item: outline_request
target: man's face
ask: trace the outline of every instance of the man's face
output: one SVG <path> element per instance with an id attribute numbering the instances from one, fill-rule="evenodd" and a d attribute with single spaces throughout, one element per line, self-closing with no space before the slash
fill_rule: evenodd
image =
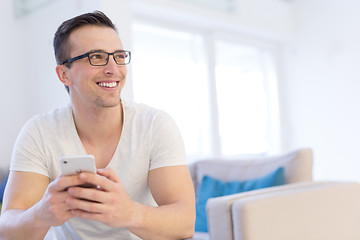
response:
<path id="1" fill-rule="evenodd" d="M 108 64 L 104 66 L 91 66 L 87 57 L 73 62 L 71 66 L 67 71 L 66 75 L 70 81 L 69 85 L 71 98 L 73 103 L 96 108 L 114 107 L 120 104 L 120 93 L 124 85 L 127 72 L 127 69 L 125 65 L 117 65 L 114 60 L 113 56 L 109 56 Z M 108 27 L 90 26 L 86 26 L 78 29 L 71 33 L 68 44 L 70 51 L 69 59 L 94 50 L 101 50 L 110 53 L 119 50 L 124 50 L 120 39 L 115 31 Z"/>

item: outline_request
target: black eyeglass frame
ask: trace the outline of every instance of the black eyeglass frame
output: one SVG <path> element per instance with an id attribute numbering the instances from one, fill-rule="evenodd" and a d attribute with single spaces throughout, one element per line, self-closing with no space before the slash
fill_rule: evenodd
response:
<path id="1" fill-rule="evenodd" d="M 109 56 L 112 55 L 116 64 L 121 65 L 126 65 L 130 63 L 131 59 L 131 51 L 123 50 L 118 50 L 112 53 L 110 53 L 103 51 L 99 50 L 95 50 L 72 58 L 66 60 L 62 62 L 62 65 L 67 64 L 69 64 L 80 59 L 82 59 L 86 57 L 88 57 L 88 58 L 90 65 L 95 66 L 103 66 L 107 65 L 109 60 Z M 89 56 L 94 53 L 106 53 L 107 55 L 106 62 L 105 64 L 97 65 L 92 64 Z M 127 53 L 129 58 L 128 62 L 124 63 L 118 63 L 115 58 L 115 55 L 113 55 L 117 53 Z"/>

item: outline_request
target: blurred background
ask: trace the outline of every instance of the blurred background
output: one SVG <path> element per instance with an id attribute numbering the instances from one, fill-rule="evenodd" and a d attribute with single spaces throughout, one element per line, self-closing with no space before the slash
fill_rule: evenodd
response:
<path id="1" fill-rule="evenodd" d="M 13 0 L 1 2 L 2 13 L 0 17 L 2 54 L 0 62 L 2 88 L 0 98 L 2 104 L 0 123 L 0 166 L 5 167 L 9 165 L 13 146 L 18 133 L 27 120 L 32 116 L 69 103 L 68 95 L 56 75 L 52 41 L 56 29 L 63 21 L 82 13 L 100 10 L 107 14 L 116 24 L 125 49 L 132 51 L 132 60 L 123 97 L 131 101 L 142 102 L 170 113 L 178 124 L 184 139 L 189 162 L 207 158 L 229 158 L 250 157 L 278 154 L 306 147 L 314 150 L 314 180 L 360 180 L 360 158 L 357 150 L 360 143 L 360 78 L 360 43 L 359 16 L 360 2 L 353 0 L 336 1 L 332 0 Z"/>

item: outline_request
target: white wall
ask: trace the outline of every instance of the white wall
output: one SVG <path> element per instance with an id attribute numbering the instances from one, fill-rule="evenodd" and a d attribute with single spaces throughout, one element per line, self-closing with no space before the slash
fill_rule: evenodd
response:
<path id="1" fill-rule="evenodd" d="M 355 0 L 332 1 L 324 0 L 299 0 L 294 2 L 294 15 L 295 23 L 293 40 L 289 42 L 284 52 L 283 65 L 287 71 L 281 83 L 282 89 L 282 103 L 285 122 L 284 140 L 287 149 L 291 149 L 306 146 L 313 148 L 315 156 L 315 166 L 314 173 L 315 179 L 321 179 L 360 180 L 360 157 L 358 153 L 360 141 L 360 45 L 360 29 L 358 25 L 360 18 L 358 11 L 360 7 L 360 2 Z"/>
<path id="2" fill-rule="evenodd" d="M 181 0 L 133 0 L 133 9 L 135 17 L 144 17 L 149 16 L 153 18 L 157 18 L 164 23 L 169 22 L 173 22 L 180 18 L 182 22 L 194 27 L 199 26 L 204 27 L 210 30 L 217 29 L 221 29 L 225 31 L 234 31 L 240 34 L 249 34 L 255 36 L 264 36 L 273 39 L 285 39 L 291 34 L 293 29 L 292 14 L 292 4 L 285 0 L 237 0 L 236 8 L 234 12 L 217 11 L 213 9 L 197 5 L 193 5 L 185 3 Z"/>
<path id="3" fill-rule="evenodd" d="M 22 125 L 26 110 L 24 92 L 25 94 L 25 88 L 23 87 L 25 75 L 21 70 L 23 66 L 19 53 L 22 49 L 18 23 L 13 18 L 13 5 L 12 1 L 2 1 L 2 10 L 0 24 L 0 28 L 2 31 L 0 40 L 2 49 L 2 57 L 0 57 L 1 82 L 0 99 L 1 106 L 0 129 L 0 165 L 7 165 L 10 159 L 12 147 L 19 129 Z"/>

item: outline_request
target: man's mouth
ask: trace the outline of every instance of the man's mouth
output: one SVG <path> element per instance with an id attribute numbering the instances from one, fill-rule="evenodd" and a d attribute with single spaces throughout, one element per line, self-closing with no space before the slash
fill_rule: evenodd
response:
<path id="1" fill-rule="evenodd" d="M 102 87 L 111 88 L 115 88 L 118 84 L 118 82 L 98 82 L 97 84 Z"/>

